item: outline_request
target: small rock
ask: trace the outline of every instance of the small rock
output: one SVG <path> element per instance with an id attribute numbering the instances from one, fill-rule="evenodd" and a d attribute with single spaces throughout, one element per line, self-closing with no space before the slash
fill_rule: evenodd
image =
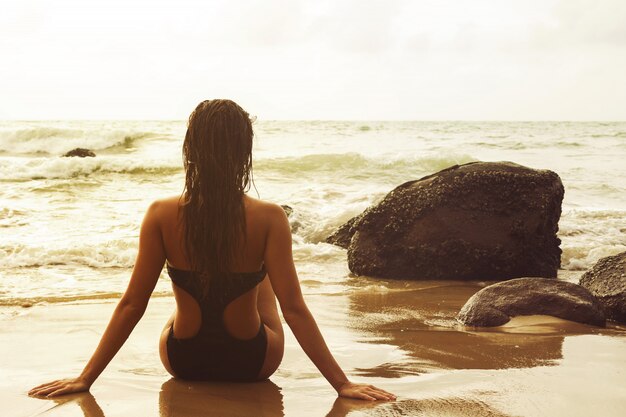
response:
<path id="1" fill-rule="evenodd" d="M 619 254 L 603 258 L 598 261 L 592 268 L 583 274 L 580 281 L 580 285 L 588 289 L 593 295 L 597 297 L 603 306 L 608 319 L 622 323 L 626 323 L 626 251 Z"/>
<path id="2" fill-rule="evenodd" d="M 96 155 L 94 152 L 88 149 L 82 148 L 76 148 L 68 152 L 63 155 L 65 157 L 82 157 L 80 158 L 89 157 L 95 157 Z"/>
<path id="3" fill-rule="evenodd" d="M 281 207 L 285 212 L 288 218 L 293 212 L 293 208 L 287 205 L 281 205 Z"/>
<path id="4" fill-rule="evenodd" d="M 470 326 L 484 327 L 499 326 L 508 322 L 512 317 L 531 315 L 547 315 L 576 322 L 598 326 L 605 326 L 605 317 L 603 309 L 599 301 L 586 289 L 579 285 L 559 280 L 540 278 L 519 278 L 494 284 L 484 288 L 472 296 L 462 308 L 457 317 L 461 323 Z"/>

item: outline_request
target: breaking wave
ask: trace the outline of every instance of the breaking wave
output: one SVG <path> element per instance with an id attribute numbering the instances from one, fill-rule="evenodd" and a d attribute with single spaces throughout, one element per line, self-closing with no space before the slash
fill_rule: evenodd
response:
<path id="1" fill-rule="evenodd" d="M 313 154 L 296 157 L 270 158 L 257 160 L 254 165 L 256 171 L 263 171 L 274 172 L 286 175 L 294 175 L 327 174 L 336 175 L 340 178 L 346 178 L 357 179 L 380 175 L 391 176 L 400 175 L 411 175 L 411 173 L 428 173 L 440 170 L 455 165 L 475 161 L 476 159 L 468 155 L 463 154 L 443 156 L 399 158 L 367 157 L 357 153 L 344 153 L 340 154 Z M 409 177 L 405 180 L 417 179 Z"/>
<path id="2" fill-rule="evenodd" d="M 3 260 L 3 268 L 11 268 L 36 267 L 47 265 L 79 265 L 97 268 L 111 268 L 116 267 L 129 268 L 133 266 L 137 252 L 137 238 L 130 238 L 123 240 L 114 240 L 102 243 L 62 246 L 62 241 L 57 247 L 34 245 L 16 244 L 0 246 L 0 256 Z"/>
<path id="3" fill-rule="evenodd" d="M 355 153 L 347 154 L 316 154 L 297 157 L 259 159 L 255 161 L 254 168 L 257 173 L 275 173 L 289 177 L 308 175 L 331 175 L 340 178 L 362 179 L 378 176 L 401 177 L 407 180 L 416 179 L 421 175 L 443 169 L 453 165 L 476 160 L 469 155 L 455 155 L 444 157 L 400 158 L 393 159 L 371 158 Z M 183 172 L 179 154 L 166 159 L 150 159 L 134 157 L 129 155 L 104 155 L 93 158 L 33 157 L 5 157 L 0 169 L 0 180 L 60 179 L 111 173 L 134 174 L 170 175 Z"/>
<path id="4" fill-rule="evenodd" d="M 182 165 L 179 158 L 173 158 L 168 161 L 152 159 L 141 159 L 129 157 L 98 156 L 94 158 L 66 158 L 60 157 L 48 158 L 40 157 L 36 158 L 14 157 L 6 158 L 0 166 L 0 181 L 23 181 L 39 179 L 60 179 L 111 173 L 126 174 L 147 174 L 169 175 L 182 172 Z"/>
<path id="5" fill-rule="evenodd" d="M 75 148 L 86 148 L 96 151 L 110 151 L 131 149 L 140 141 L 161 137 L 163 134 L 147 131 L 127 129 L 108 129 L 104 126 L 100 127 L 84 128 L 40 126 L 33 126 L 19 129 L 5 128 L 0 128 L 0 153 L 12 155 L 60 155 Z"/>

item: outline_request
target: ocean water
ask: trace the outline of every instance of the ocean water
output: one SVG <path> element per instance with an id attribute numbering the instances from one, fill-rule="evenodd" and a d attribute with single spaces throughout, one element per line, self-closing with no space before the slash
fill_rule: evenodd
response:
<path id="1" fill-rule="evenodd" d="M 336 227 L 371 205 L 400 183 L 421 177 L 455 164 L 477 161 L 510 161 L 536 168 L 558 172 L 566 189 L 559 234 L 563 248 L 561 277 L 573 281 L 601 257 L 626 251 L 626 122 L 409 122 L 265 121 L 255 121 L 254 170 L 255 185 L 249 193 L 253 196 L 291 206 L 294 210 L 290 219 L 294 233 L 294 255 L 305 295 L 330 295 L 353 291 L 372 292 L 389 290 L 375 280 L 350 276 L 346 263 L 346 251 L 323 242 Z M 45 303 L 116 298 L 124 291 L 136 254 L 138 230 L 144 211 L 154 199 L 182 193 L 183 181 L 181 146 L 186 126 L 184 121 L 13 121 L 0 123 L 0 306 L 14 307 Z M 76 147 L 90 148 L 98 155 L 94 158 L 64 158 L 60 155 Z M 156 297 L 171 295 L 168 278 L 163 274 L 155 290 Z"/>

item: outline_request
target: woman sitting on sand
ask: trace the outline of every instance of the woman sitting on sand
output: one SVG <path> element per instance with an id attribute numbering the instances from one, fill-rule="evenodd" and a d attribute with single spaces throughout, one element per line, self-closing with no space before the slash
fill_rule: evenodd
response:
<path id="1" fill-rule="evenodd" d="M 196 380 L 256 381 L 268 379 L 277 369 L 283 357 L 284 335 L 275 300 L 277 296 L 284 317 L 305 352 L 340 396 L 371 400 L 393 400 L 394 395 L 372 386 L 350 382 L 333 358 L 303 298 L 292 256 L 291 232 L 286 215 L 279 205 L 251 198 L 245 194 L 249 187 L 252 164 L 251 156 L 253 132 L 249 114 L 231 100 L 212 100 L 200 103 L 190 116 L 183 148 L 186 181 L 184 195 L 156 201 L 149 207 L 141 226 L 138 255 L 127 290 L 119 302 L 96 350 L 79 377 L 46 383 L 30 390 L 29 395 L 51 397 L 74 392 L 87 391 L 124 343 L 142 316 L 164 265 L 172 281 L 177 309 L 164 328 L 160 340 L 160 355 L 165 368 L 175 377 Z"/>

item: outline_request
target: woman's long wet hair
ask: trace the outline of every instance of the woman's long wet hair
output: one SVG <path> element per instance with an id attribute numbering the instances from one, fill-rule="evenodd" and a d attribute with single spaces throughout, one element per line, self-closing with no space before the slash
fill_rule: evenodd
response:
<path id="1" fill-rule="evenodd" d="M 206 297 L 211 278 L 222 272 L 232 272 L 237 253 L 242 249 L 246 236 L 246 221 L 243 196 L 249 188 L 252 175 L 252 141 L 253 135 L 252 124 L 248 113 L 231 100 L 218 99 L 201 102 L 190 115 L 183 147 L 183 154 L 186 177 L 181 215 L 184 227 L 184 244 L 190 265 L 201 285 Z"/>

